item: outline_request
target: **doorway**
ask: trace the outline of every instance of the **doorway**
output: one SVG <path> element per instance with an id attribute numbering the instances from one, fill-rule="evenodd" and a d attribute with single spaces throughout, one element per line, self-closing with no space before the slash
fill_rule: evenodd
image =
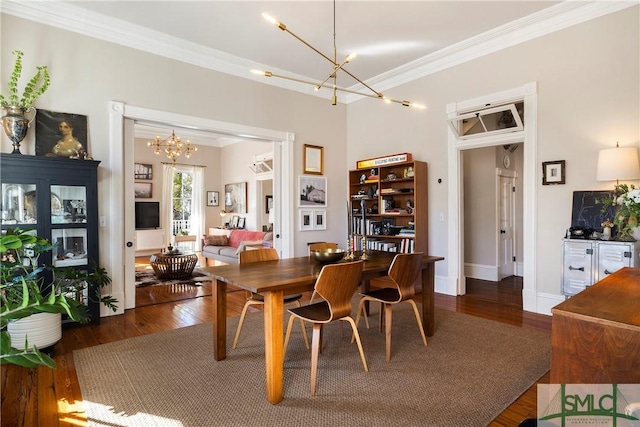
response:
<path id="1" fill-rule="evenodd" d="M 121 301 L 125 302 L 121 310 L 135 308 L 135 250 L 132 239 L 134 231 L 132 206 L 134 198 L 132 186 L 126 184 L 133 182 L 133 152 L 134 120 L 140 120 L 147 122 L 178 124 L 182 126 L 218 134 L 272 142 L 274 155 L 274 207 L 277 213 L 274 228 L 275 233 L 279 238 L 273 240 L 283 257 L 289 257 L 293 250 L 293 208 L 292 194 L 288 189 L 293 187 L 293 144 L 295 135 L 293 133 L 253 127 L 131 106 L 117 102 L 110 102 L 110 136 L 112 172 L 111 185 L 112 202 L 109 208 L 110 245 L 109 268 L 113 279 L 112 294 Z"/>
<path id="2" fill-rule="evenodd" d="M 459 137 L 448 126 L 448 213 L 448 228 L 447 275 L 446 280 L 438 286 L 438 291 L 450 295 L 463 295 L 466 291 L 464 264 L 464 207 L 462 198 L 463 160 L 462 152 L 469 149 L 518 143 L 522 142 L 523 152 L 523 221 L 522 230 L 523 252 L 522 256 L 523 298 L 523 310 L 537 312 L 535 239 L 536 231 L 535 213 L 536 205 L 536 184 L 537 120 L 537 84 L 533 82 L 519 87 L 469 100 L 448 104 L 446 110 L 449 118 L 453 118 L 461 113 L 480 108 L 489 104 L 523 101 L 524 105 L 524 130 L 495 135 L 486 135 L 468 139 Z"/>

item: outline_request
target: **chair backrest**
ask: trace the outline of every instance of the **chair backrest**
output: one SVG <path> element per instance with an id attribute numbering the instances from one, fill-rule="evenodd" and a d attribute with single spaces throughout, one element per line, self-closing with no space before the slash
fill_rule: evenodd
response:
<path id="1" fill-rule="evenodd" d="M 350 315 L 352 310 L 351 300 L 361 280 L 363 265 L 363 260 L 351 262 L 325 265 L 322 269 L 319 275 L 314 288 L 318 295 L 324 299 L 328 304 L 331 312 L 331 317 L 329 321 L 341 318 Z"/>
<path id="2" fill-rule="evenodd" d="M 264 261 L 278 260 L 279 258 L 278 251 L 274 248 L 262 248 L 260 249 L 246 250 L 239 253 L 239 262 L 240 264 L 257 262 Z"/>
<path id="3" fill-rule="evenodd" d="M 309 255 L 311 255 L 313 251 L 331 249 L 335 249 L 339 248 L 337 243 L 327 242 L 316 242 L 314 243 L 309 243 L 308 245 Z"/>
<path id="4" fill-rule="evenodd" d="M 406 253 L 396 255 L 389 269 L 388 275 L 395 283 L 398 288 L 400 295 L 400 301 L 403 301 L 412 297 L 415 295 L 415 289 L 414 284 L 420 275 L 423 256 L 423 252 L 416 252 L 418 253 L 404 254 Z"/>

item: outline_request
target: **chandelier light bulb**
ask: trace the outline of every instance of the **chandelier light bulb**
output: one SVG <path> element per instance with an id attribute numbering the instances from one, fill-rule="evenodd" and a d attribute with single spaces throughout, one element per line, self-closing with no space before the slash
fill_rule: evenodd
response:
<path id="1" fill-rule="evenodd" d="M 356 58 L 357 54 L 356 52 L 353 52 L 346 57 L 345 62 L 345 63 L 349 63 L 350 62 L 354 59 Z"/>

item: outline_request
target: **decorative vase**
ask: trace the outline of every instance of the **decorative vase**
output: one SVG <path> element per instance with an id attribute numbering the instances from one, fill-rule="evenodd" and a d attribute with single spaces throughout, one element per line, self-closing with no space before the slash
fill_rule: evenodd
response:
<path id="1" fill-rule="evenodd" d="M 9 333 L 12 347 L 18 349 L 24 349 L 26 337 L 29 348 L 37 347 L 39 349 L 48 347 L 56 343 L 62 338 L 61 313 L 50 313 L 42 312 L 33 314 L 23 318 L 9 322 L 7 326 L 7 332 Z"/>
<path id="2" fill-rule="evenodd" d="M 636 241 L 640 241 L 640 227 L 637 227 L 633 228 L 631 235 Z"/>
<path id="3" fill-rule="evenodd" d="M 604 226 L 606 227 L 603 227 L 602 239 L 605 240 L 610 240 L 611 236 L 611 227 L 610 227 Z"/>
<path id="4" fill-rule="evenodd" d="M 37 112 L 34 106 L 32 106 L 25 110 L 24 108 L 17 106 L 4 106 L 6 113 L 2 118 L 2 122 L 4 131 L 13 144 L 13 149 L 12 154 L 22 154 L 20 151 L 20 143 L 25 137 L 29 127 L 35 118 Z M 30 120 L 26 118 L 26 114 L 33 111 L 33 116 Z"/>

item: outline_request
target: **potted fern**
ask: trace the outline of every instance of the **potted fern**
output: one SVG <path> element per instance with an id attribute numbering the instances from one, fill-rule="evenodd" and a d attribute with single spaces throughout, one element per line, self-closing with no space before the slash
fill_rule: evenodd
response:
<path id="1" fill-rule="evenodd" d="M 36 110 L 33 104 L 37 98 L 43 94 L 48 88 L 50 84 L 50 76 L 48 72 L 47 66 L 37 66 L 37 72 L 29 81 L 25 87 L 21 97 L 18 95 L 18 82 L 22 73 L 22 57 L 24 53 L 18 49 L 12 52 L 16 57 L 13 71 L 8 83 L 9 93 L 7 99 L 0 93 L 0 106 L 7 112 L 2 118 L 3 128 L 6 134 L 13 143 L 13 154 L 20 154 L 20 143 L 26 135 L 29 126 L 35 118 Z M 32 119 L 28 120 L 25 115 L 30 112 L 34 113 Z"/>

